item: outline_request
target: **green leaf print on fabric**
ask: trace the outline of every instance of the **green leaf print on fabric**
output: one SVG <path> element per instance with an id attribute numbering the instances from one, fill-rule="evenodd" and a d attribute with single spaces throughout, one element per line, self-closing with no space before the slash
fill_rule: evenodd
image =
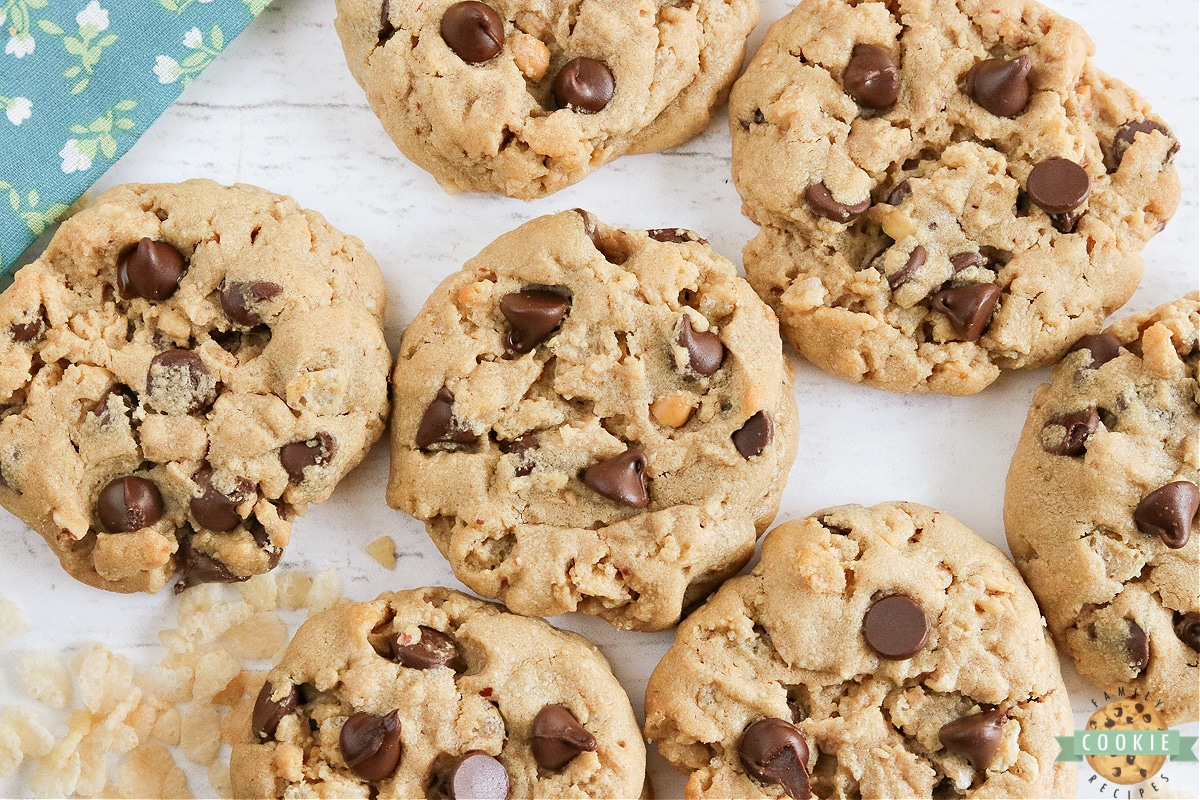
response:
<path id="1" fill-rule="evenodd" d="M 111 160 L 115 157 L 118 147 L 118 142 L 112 131 L 130 131 L 136 126 L 134 120 L 128 117 L 118 116 L 118 114 L 130 111 L 137 106 L 137 102 L 130 98 L 119 102 L 85 126 L 81 124 L 71 124 L 67 129 L 78 137 L 68 139 L 59 154 L 62 159 L 62 172 L 67 173 L 90 170 L 98 152 L 106 159 Z"/>
<path id="2" fill-rule="evenodd" d="M 205 69 L 224 47 L 224 35 L 220 27 L 214 24 L 208 33 L 209 44 L 205 45 L 205 36 L 198 27 L 191 28 L 184 36 L 182 40 L 184 46 L 194 51 L 179 61 L 167 55 L 158 55 L 153 70 L 160 83 L 167 84 L 178 80 L 183 87 L 190 84 L 194 76 Z"/>
<path id="3" fill-rule="evenodd" d="M 12 184 L 0 179 L 0 192 L 6 192 L 8 203 L 12 210 L 17 213 L 34 236 L 40 235 L 48 226 L 52 224 L 66 211 L 69 206 L 62 203 L 54 203 L 42 209 L 37 209 L 41 199 L 37 189 L 31 189 L 23 196 Z"/>
<path id="4" fill-rule="evenodd" d="M 77 95 L 86 89 L 104 48 L 111 46 L 119 39 L 118 34 L 112 33 L 100 36 L 109 26 L 109 12 L 102 8 L 97 0 L 91 0 L 84 9 L 77 14 L 76 19 L 78 30 L 76 35 L 63 36 L 63 45 L 68 53 L 78 58 L 79 64 L 68 67 L 62 73 L 63 77 L 69 79 L 79 78 L 69 90 L 70 95 Z"/>

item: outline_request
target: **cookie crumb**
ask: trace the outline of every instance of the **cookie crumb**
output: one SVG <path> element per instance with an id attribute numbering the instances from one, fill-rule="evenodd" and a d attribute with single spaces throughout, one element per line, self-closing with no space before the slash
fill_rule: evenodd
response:
<path id="1" fill-rule="evenodd" d="M 390 570 L 394 570 L 397 562 L 396 557 L 396 548 L 394 540 L 390 537 L 385 535 L 369 543 L 365 548 L 368 555 L 383 567 Z"/>

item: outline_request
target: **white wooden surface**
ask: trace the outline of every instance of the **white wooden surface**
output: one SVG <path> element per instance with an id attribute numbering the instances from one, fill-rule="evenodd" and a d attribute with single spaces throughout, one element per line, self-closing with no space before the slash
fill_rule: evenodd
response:
<path id="1" fill-rule="evenodd" d="M 701 137 L 670 152 L 621 159 L 554 197 L 530 203 L 498 197 L 443 194 L 432 179 L 401 156 L 383 132 L 346 68 L 332 23 L 334 8 L 330 0 L 279 0 L 261 16 L 101 180 L 98 189 L 128 181 L 174 181 L 202 175 L 223 182 L 250 182 L 293 197 L 364 241 L 383 267 L 388 283 L 387 335 L 392 348 L 433 286 L 496 236 L 537 215 L 577 206 L 589 209 L 608 223 L 640 228 L 682 226 L 700 231 L 721 252 L 739 264 L 742 245 L 755 234 L 729 178 L 729 138 L 723 114 Z M 795 354 L 801 426 L 800 450 L 777 521 L 802 517 L 824 506 L 901 499 L 922 502 L 950 513 L 1005 550 L 1001 513 L 1004 477 L 1033 390 L 1047 373 L 1008 374 L 973 398 L 893 395 L 844 384 L 797 360 Z M 1097 43 L 1099 66 L 1140 90 L 1173 129 L 1183 145 L 1176 162 L 1184 183 L 1183 203 L 1173 222 L 1145 249 L 1146 277 L 1126 311 L 1149 309 L 1198 287 L 1198 137 L 1196 52 L 1198 7 L 1195 0 L 1050 0 L 1052 6 L 1083 24 Z M 38 536 L 0 510 L 0 592 L 20 605 L 32 629 L 0 649 L 0 706 L 26 701 L 11 669 L 22 653 L 48 649 L 66 656 L 83 643 L 97 639 L 143 660 L 158 660 L 156 631 L 172 626 L 177 601 L 169 594 L 122 596 L 95 591 L 67 578 Z M 436 584 L 460 586 L 417 522 L 383 503 L 388 457 L 382 442 L 326 503 L 298 521 L 283 567 L 339 568 L 347 596 L 366 600 L 385 590 Z M 602 647 L 640 715 L 646 679 L 673 635 L 619 632 L 594 619 L 569 614 L 554 622 L 584 633 Z M 1130 796 L 1200 796 L 1195 767 L 1168 764 L 1165 783 L 1134 788 Z M 682 797 L 683 780 L 651 749 L 649 767 L 658 797 Z M 365 544 L 385 533 L 397 541 L 401 557 L 394 573 L 383 569 L 362 552 Z M 1071 673 L 1068 678 L 1081 727 L 1097 695 Z M 762 22 L 749 43 L 756 48 L 768 24 L 796 3 L 762 0 Z M 0 783 L 1 797 L 28 796 L 28 764 Z M 1080 797 L 1127 797 L 1104 786 L 1083 766 Z M 191 787 L 198 797 L 213 793 L 199 768 L 190 770 Z"/>

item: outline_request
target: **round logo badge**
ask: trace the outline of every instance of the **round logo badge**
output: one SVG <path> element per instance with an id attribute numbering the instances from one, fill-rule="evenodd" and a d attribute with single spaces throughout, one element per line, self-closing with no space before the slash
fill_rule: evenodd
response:
<path id="1" fill-rule="evenodd" d="M 1093 713 L 1087 723 L 1088 730 L 1110 731 L 1133 730 L 1167 730 L 1166 726 L 1151 704 L 1135 698 L 1112 702 Z M 1166 756 L 1157 754 L 1120 754 L 1116 755 L 1087 755 L 1086 760 L 1095 772 L 1116 784 L 1131 785 L 1151 779 L 1162 769 L 1166 761 Z"/>

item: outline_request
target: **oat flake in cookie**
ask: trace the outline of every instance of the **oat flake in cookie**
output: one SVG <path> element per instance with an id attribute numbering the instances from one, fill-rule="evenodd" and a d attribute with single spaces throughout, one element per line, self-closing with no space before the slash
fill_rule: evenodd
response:
<path id="1" fill-rule="evenodd" d="M 1060 750 L 1054 737 L 1072 732 L 1072 716 L 1057 657 L 1032 595 L 1004 554 L 948 515 L 912 503 L 885 503 L 874 507 L 841 506 L 780 526 L 765 537 L 761 561 L 751 574 L 729 580 L 679 626 L 674 643 L 651 675 L 646 694 L 646 735 L 673 765 L 692 774 L 685 789 L 689 798 L 1072 797 L 1076 790 L 1076 765 L 1054 762 Z"/>
<path id="2" fill-rule="evenodd" d="M 1098 335 L 1082 338 L 1053 370 L 1051 383 L 1038 388 L 1008 474 L 1004 513 L 1008 542 L 1020 569 L 1038 598 L 1054 636 L 1081 674 L 1113 695 L 1122 690 L 1152 699 L 1169 726 L 1197 720 L 1200 647 L 1200 524 L 1196 519 L 1200 493 L 1200 394 L 1196 364 L 1200 356 L 1200 295 L 1193 293 L 1178 301 L 1119 321 Z"/>
<path id="3" fill-rule="evenodd" d="M 157 591 L 176 571 L 182 575 L 177 587 L 199 582 L 236 580 L 274 568 L 289 538 L 293 519 L 311 502 L 323 501 L 383 431 L 389 355 L 380 330 L 386 295 L 378 266 L 356 238 L 346 236 L 288 198 L 246 185 L 223 187 L 208 180 L 177 184 L 125 185 L 111 189 L 62 225 L 42 257 L 16 273 L 14 284 L 0 296 L 0 502 L 45 538 L 70 574 L 83 582 L 114 591 Z"/>
<path id="4" fill-rule="evenodd" d="M 497 0 L 461 2 L 441 0 L 338 0 L 336 26 L 351 70 L 385 129 L 403 153 L 433 175 L 446 191 L 487 191 L 529 200 L 555 192 L 623 154 L 655 152 L 681 143 L 701 132 L 724 100 L 741 64 L 746 38 L 758 20 L 758 0 Z"/>
<path id="5" fill-rule="evenodd" d="M 489 245 L 434 292 L 405 333 L 395 371 L 389 503 L 419 517 L 461 581 L 486 597 L 501 599 L 516 613 L 546 616 L 576 610 L 604 617 L 618 627 L 656 631 L 676 623 L 685 604 L 701 597 L 750 558 L 756 538 L 772 520 L 796 449 L 797 424 L 790 365 L 785 361 L 774 314 L 736 274 L 734 267 L 691 231 L 672 229 L 641 231 L 610 227 L 578 209 L 533 220 Z"/>
<path id="6" fill-rule="evenodd" d="M 1129 299 L 1142 276 L 1141 247 L 1169 221 L 1180 200 L 1180 182 L 1170 161 L 1179 145 L 1168 128 L 1132 90 L 1094 67 L 1092 42 L 1078 25 L 1030 0 L 898 0 L 893 3 L 807 0 L 774 25 L 730 97 L 733 175 L 748 215 L 763 228 L 743 253 L 749 281 L 778 313 L 787 339 L 811 362 L 840 378 L 894 391 L 965 395 L 981 391 L 1005 369 L 1043 366 L 1055 362 L 1078 337 L 1098 332 L 1105 317 Z"/>
<path id="7" fill-rule="evenodd" d="M 431 588 L 384 594 L 370 603 L 342 604 L 303 623 L 278 665 L 268 674 L 240 743 L 234 745 L 230 765 L 235 798 L 315 797 L 444 798 L 568 797 L 633 798 L 641 796 L 645 774 L 645 748 L 627 696 L 600 651 L 584 638 L 447 589 Z"/>

